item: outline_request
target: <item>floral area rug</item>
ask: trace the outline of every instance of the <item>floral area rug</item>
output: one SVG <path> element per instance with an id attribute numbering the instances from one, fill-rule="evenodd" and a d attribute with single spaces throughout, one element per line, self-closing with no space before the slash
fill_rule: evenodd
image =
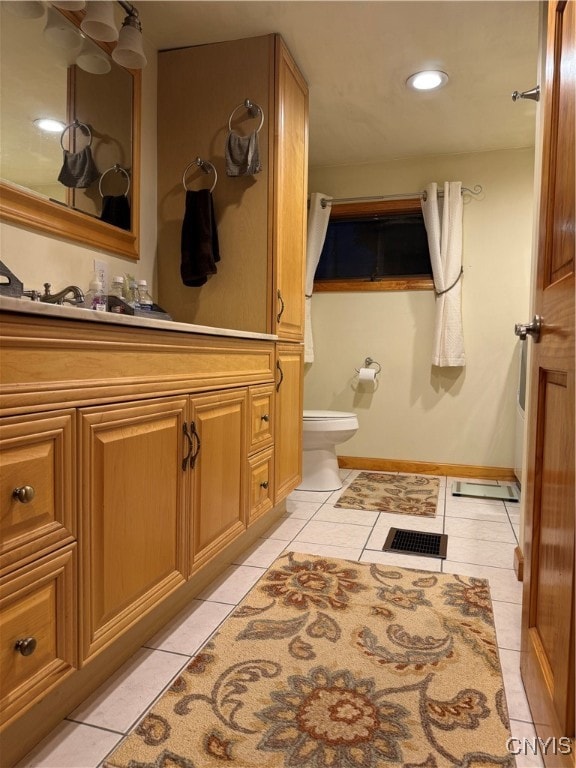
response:
<path id="1" fill-rule="evenodd" d="M 243 768 L 452 768 L 512 768 L 516 763 L 505 747 L 510 734 L 487 580 L 290 553 L 279 557 L 141 722 L 104 763 L 107 768 L 220 768 L 227 765 Z"/>
<path id="2" fill-rule="evenodd" d="M 335 507 L 365 510 L 370 510 L 424 516 L 435 516 L 438 500 L 439 480 L 435 477 L 416 475 L 397 475 L 372 472 L 360 472 L 356 478 L 352 481 L 336 502 Z"/>

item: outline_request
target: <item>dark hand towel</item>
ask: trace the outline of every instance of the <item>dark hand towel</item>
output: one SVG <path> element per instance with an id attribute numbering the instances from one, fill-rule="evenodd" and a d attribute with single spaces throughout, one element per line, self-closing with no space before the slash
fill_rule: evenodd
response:
<path id="1" fill-rule="evenodd" d="M 63 185 L 72 188 L 86 188 L 99 178 L 100 175 L 95 165 L 90 148 L 91 147 L 87 146 L 75 154 L 64 149 L 63 165 L 59 174 L 58 179 Z"/>
<path id="2" fill-rule="evenodd" d="M 108 223 L 128 231 L 131 229 L 131 218 L 130 207 L 128 199 L 125 195 L 115 196 L 107 195 L 103 197 L 101 219 Z"/>
<path id="3" fill-rule="evenodd" d="M 187 190 L 181 240 L 181 276 L 184 284 L 188 286 L 201 286 L 207 282 L 207 277 L 217 272 L 216 262 L 220 260 L 217 229 L 214 213 L 212 194 L 208 189 L 196 191 Z"/>
<path id="4" fill-rule="evenodd" d="M 228 135 L 225 154 L 226 166 L 226 172 L 228 176 L 240 176 L 253 175 L 261 171 L 261 166 L 259 152 L 258 133 L 255 131 L 248 136 L 244 137 L 239 135 L 232 131 Z"/>

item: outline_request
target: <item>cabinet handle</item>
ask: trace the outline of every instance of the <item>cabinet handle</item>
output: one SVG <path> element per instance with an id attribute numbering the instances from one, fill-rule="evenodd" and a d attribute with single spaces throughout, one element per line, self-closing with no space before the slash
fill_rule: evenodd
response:
<path id="1" fill-rule="evenodd" d="M 193 448 L 193 443 L 191 435 L 189 434 L 187 425 L 184 421 L 183 428 L 183 432 L 188 441 L 188 452 L 183 459 L 182 464 L 182 468 L 184 472 L 187 468 L 187 466 L 191 456 Z"/>
<path id="2" fill-rule="evenodd" d="M 280 310 L 278 314 L 277 315 L 277 322 L 279 323 L 284 312 L 285 308 L 285 304 L 281 294 L 281 292 L 279 288 L 277 291 L 277 297 L 280 303 Z"/>
<path id="3" fill-rule="evenodd" d="M 280 375 L 280 378 L 276 385 L 276 391 L 278 392 L 283 381 L 284 376 L 282 368 L 279 361 L 277 361 L 276 366 L 277 369 Z"/>
<path id="4" fill-rule="evenodd" d="M 192 420 L 191 425 L 192 438 L 193 437 L 196 443 L 196 448 L 194 452 L 190 456 L 190 468 L 194 468 L 196 459 L 199 453 L 201 446 L 200 438 L 196 429 L 194 420 L 193 422 Z"/>
<path id="5" fill-rule="evenodd" d="M 269 483 L 268 481 L 264 481 L 260 483 L 260 487 L 264 489 L 268 489 L 269 485 Z"/>
<path id="6" fill-rule="evenodd" d="M 265 414 L 261 416 L 261 421 L 265 422 L 269 422 L 269 415 L 267 414 Z"/>
<path id="7" fill-rule="evenodd" d="M 30 656 L 35 650 L 37 646 L 37 640 L 33 637 L 26 637 L 28 638 L 23 638 L 16 641 L 14 648 L 17 651 L 23 656 Z"/>
<path id="8" fill-rule="evenodd" d="M 12 493 L 13 498 L 24 504 L 31 502 L 35 496 L 35 491 L 33 487 L 28 485 L 25 485 L 14 489 Z"/>

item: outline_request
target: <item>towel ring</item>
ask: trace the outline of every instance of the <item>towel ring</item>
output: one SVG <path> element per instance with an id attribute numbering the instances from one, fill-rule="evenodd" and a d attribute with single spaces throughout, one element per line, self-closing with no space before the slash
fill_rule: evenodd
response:
<path id="1" fill-rule="evenodd" d="M 230 133 L 232 130 L 232 121 L 233 117 L 238 110 L 243 108 L 249 111 L 251 116 L 256 117 L 259 113 L 261 117 L 260 123 L 255 133 L 259 133 L 264 123 L 264 115 L 263 111 L 259 105 L 249 99 L 245 99 L 245 101 L 234 108 L 229 116 L 228 126 Z"/>
<path id="2" fill-rule="evenodd" d="M 117 173 L 120 172 L 124 174 L 126 178 L 127 183 L 127 187 L 124 196 L 127 197 L 130 189 L 130 176 L 127 170 L 122 167 L 118 164 L 116 164 L 109 168 L 101 174 L 98 185 L 99 192 L 101 197 L 105 197 L 102 191 L 102 182 L 105 176 L 109 173 L 113 171 Z"/>
<path id="3" fill-rule="evenodd" d="M 64 134 L 69 130 L 79 128 L 84 134 L 88 136 L 88 146 L 91 146 L 92 142 L 92 134 L 90 128 L 87 124 L 80 122 L 77 118 L 74 121 L 65 126 L 60 135 L 60 143 L 63 150 L 65 149 L 63 142 Z"/>
<path id="4" fill-rule="evenodd" d="M 211 170 L 214 174 L 214 181 L 209 191 L 212 193 L 216 185 L 218 177 L 216 169 L 214 165 L 210 162 L 197 157 L 195 160 L 188 164 L 184 170 L 182 178 L 182 183 L 185 191 L 189 191 L 186 185 L 186 175 L 189 169 L 194 165 L 196 165 L 202 169 L 207 175 Z"/>

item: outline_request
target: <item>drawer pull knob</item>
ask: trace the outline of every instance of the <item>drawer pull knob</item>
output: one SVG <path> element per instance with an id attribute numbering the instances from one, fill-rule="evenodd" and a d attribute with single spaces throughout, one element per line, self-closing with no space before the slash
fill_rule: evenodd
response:
<path id="1" fill-rule="evenodd" d="M 261 416 L 261 421 L 268 422 L 269 420 L 269 415 L 267 414 L 265 414 Z"/>
<path id="2" fill-rule="evenodd" d="M 264 481 L 260 483 L 260 487 L 264 489 L 268 489 L 269 485 L 268 481 Z"/>
<path id="3" fill-rule="evenodd" d="M 24 485 L 24 486 L 13 489 L 12 497 L 24 504 L 31 502 L 35 496 L 35 491 L 33 487 L 28 485 Z"/>
<path id="4" fill-rule="evenodd" d="M 28 638 L 19 639 L 15 644 L 15 648 L 21 655 L 26 656 L 30 656 L 35 651 L 37 644 L 37 640 L 33 637 L 26 637 Z"/>

